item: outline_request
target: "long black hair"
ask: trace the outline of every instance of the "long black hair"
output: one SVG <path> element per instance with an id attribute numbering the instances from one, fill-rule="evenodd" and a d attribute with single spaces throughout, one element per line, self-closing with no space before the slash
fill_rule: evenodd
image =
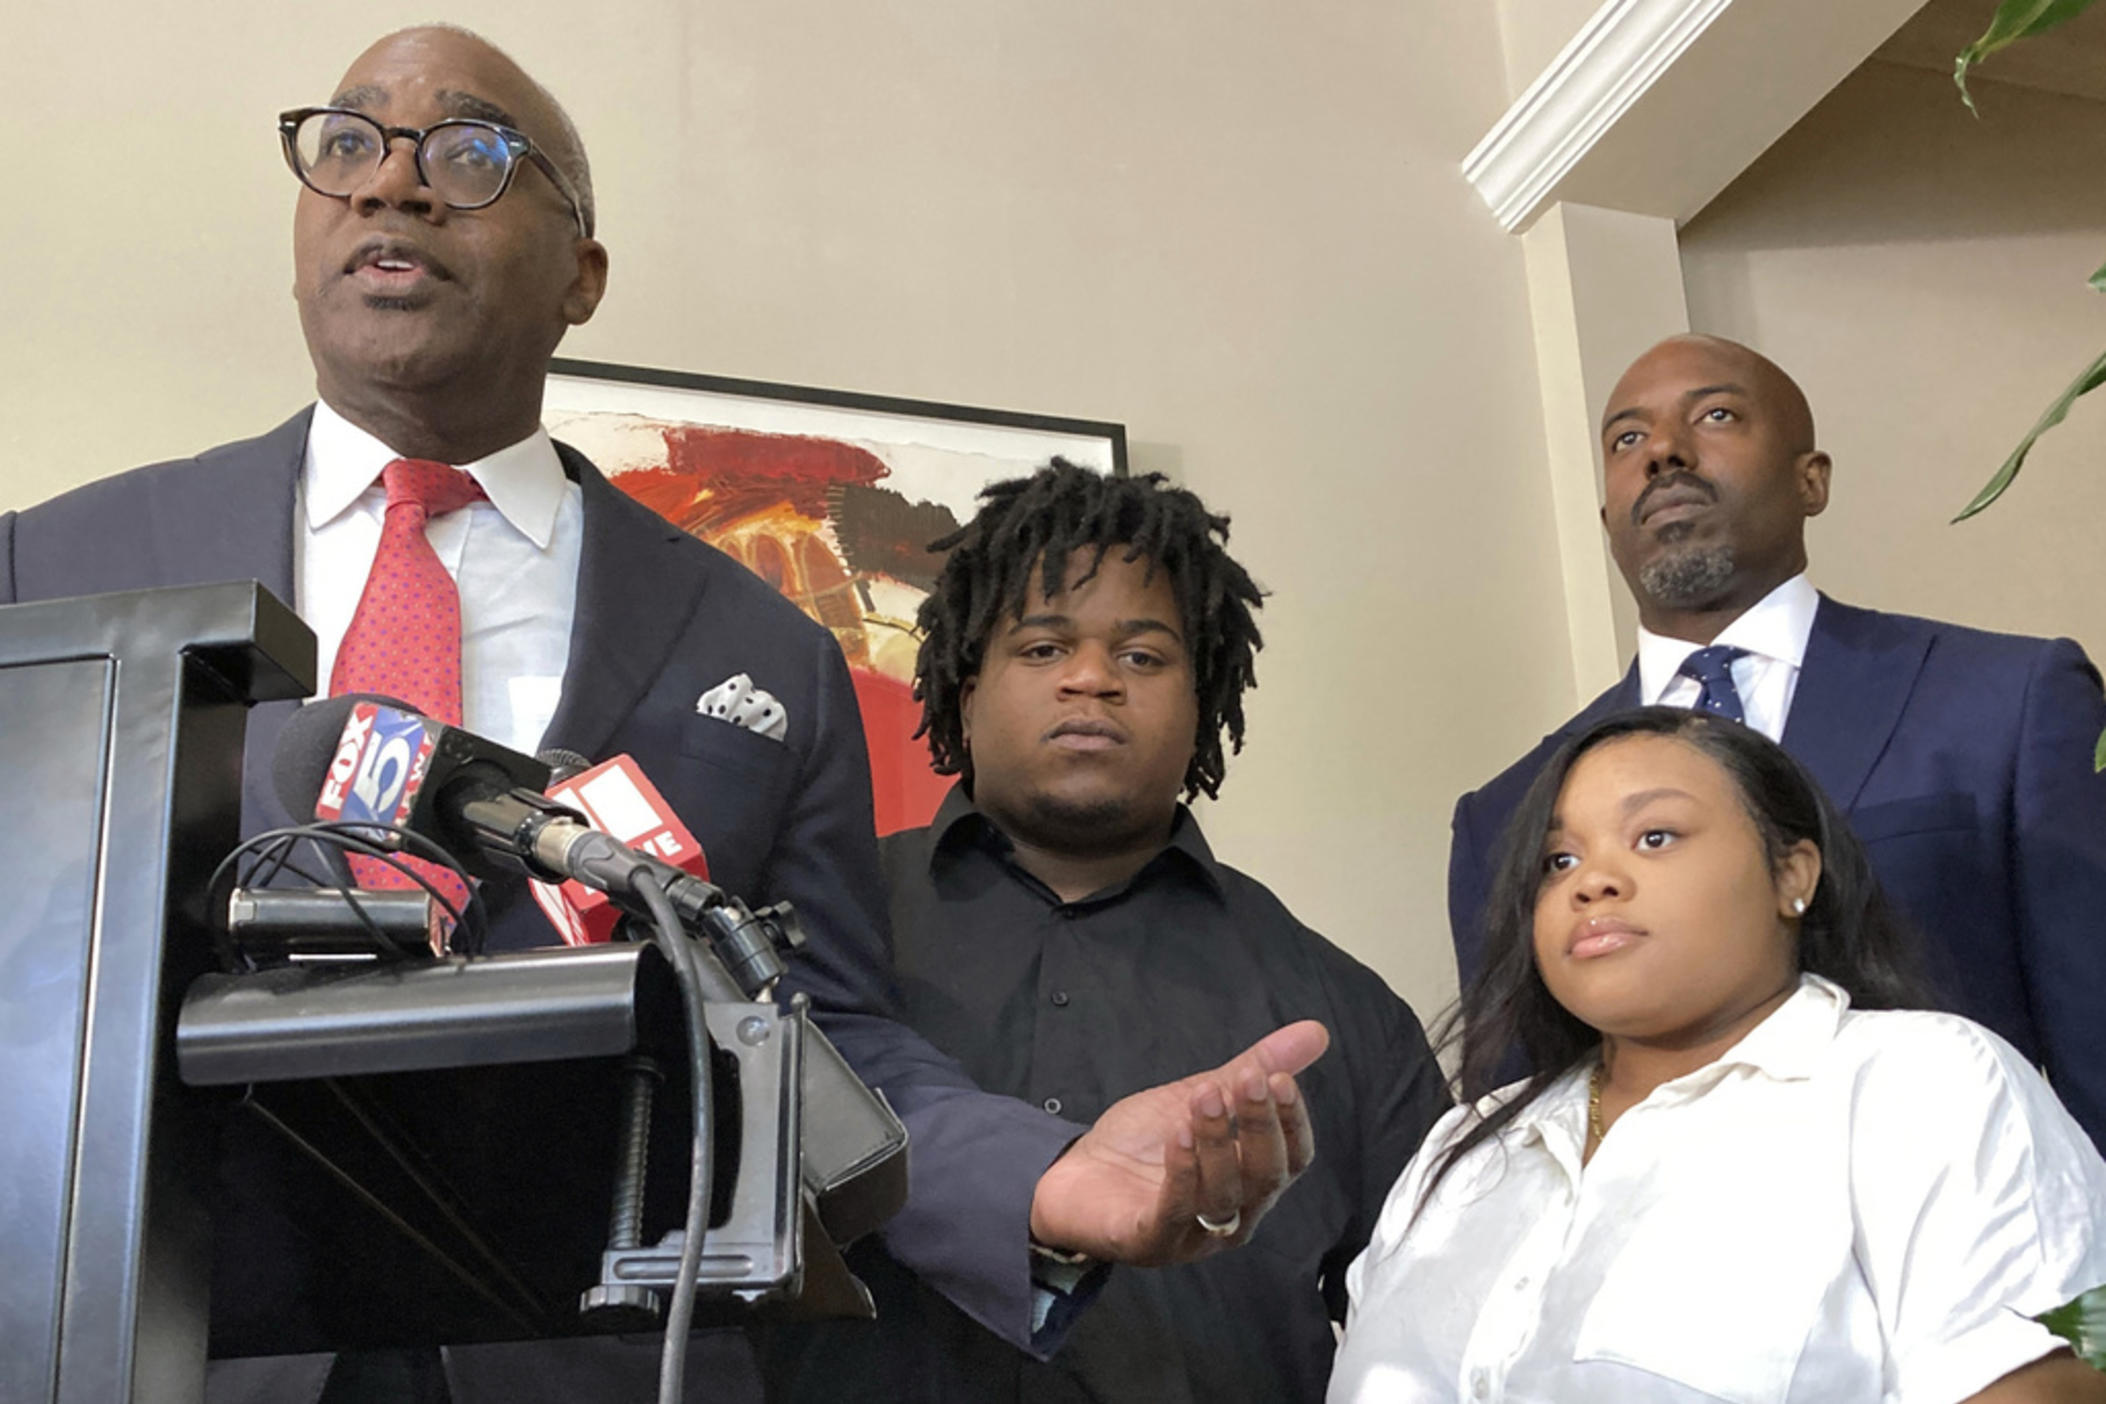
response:
<path id="1" fill-rule="evenodd" d="M 1607 743 L 1631 736 L 1664 736 L 1683 742 L 1715 761 L 1730 778 L 1775 870 L 1793 845 L 1810 839 L 1823 859 L 1818 885 L 1798 925 L 1797 968 L 1830 979 L 1847 991 L 1855 1008 L 1924 1008 L 1936 1005 L 1918 969 L 1914 939 L 1885 898 L 1858 839 L 1813 778 L 1777 744 L 1739 723 L 1682 708 L 1650 707 L 1617 714 L 1598 723 L 1562 747 L 1535 780 L 1502 834 L 1491 892 L 1482 919 L 1486 960 L 1441 1036 L 1445 1046 L 1461 1045 L 1458 1091 L 1467 1099 L 1489 1091 L 1518 1052 L 1532 1072 L 1518 1092 L 1480 1119 L 1446 1152 L 1428 1181 L 1421 1205 L 1460 1158 L 1496 1133 L 1601 1044 L 1601 1035 L 1558 1003 L 1541 977 L 1534 948 L 1535 904 L 1545 876 L 1544 852 L 1563 786 L 1578 758 Z"/>
<path id="2" fill-rule="evenodd" d="M 1048 599 L 1064 591 L 1072 554 L 1094 551 L 1076 586 L 1092 576 L 1110 549 L 1123 546 L 1123 561 L 1147 560 L 1147 576 L 1166 571 L 1176 596 L 1199 708 L 1194 753 L 1184 778 L 1185 794 L 1216 796 L 1225 772 L 1224 733 L 1231 750 L 1240 751 L 1244 734 L 1243 691 L 1255 685 L 1254 656 L 1263 643 L 1252 612 L 1262 606 L 1262 591 L 1226 550 L 1229 518 L 1209 512 L 1196 494 L 1170 485 L 1162 474 L 1110 477 L 1056 458 L 1032 476 L 994 483 L 979 494 L 984 504 L 970 522 L 928 548 L 949 554 L 916 619 L 921 638 L 913 692 L 924 708 L 917 736 L 926 735 L 936 773 L 972 775 L 959 701 L 962 684 L 979 673 L 989 637 L 999 621 L 1023 611 L 1033 582 Z"/>

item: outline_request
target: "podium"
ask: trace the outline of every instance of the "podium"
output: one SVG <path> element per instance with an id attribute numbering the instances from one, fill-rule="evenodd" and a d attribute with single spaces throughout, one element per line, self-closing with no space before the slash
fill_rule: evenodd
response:
<path id="1" fill-rule="evenodd" d="M 302 621 L 258 585 L 241 583 L 13 606 L 0 613 L 0 760 L 15 813 L 0 847 L 0 1038 L 7 1069 L 0 1081 L 0 1400 L 79 1404 L 195 1398 L 203 1375 L 209 1281 L 210 1109 L 176 1085 L 169 1036 L 180 994 L 214 962 L 202 904 L 207 877 L 239 835 L 242 743 L 251 702 L 305 697 L 312 689 L 315 643 Z"/>
<path id="2" fill-rule="evenodd" d="M 250 705 L 309 695 L 314 638 L 290 610 L 252 581 L 0 607 L 0 761 L 10 765 L 18 816 L 0 850 L 8 917 L 0 922 L 0 1036 L 10 1060 L 0 1084 L 0 1401 L 24 1404 L 193 1404 L 208 1357 L 511 1340 L 652 1328 L 656 1297 L 673 1274 L 690 1142 L 681 1004 L 668 962 L 653 945 L 621 945 L 344 966 L 222 971 L 207 880 L 240 838 L 243 742 Z M 711 1002 L 714 1193 L 701 1252 L 699 1324 L 738 1319 L 758 1303 L 790 1303 L 809 1315 L 868 1314 L 868 1298 L 833 1248 L 889 1217 L 906 1196 L 905 1132 L 792 1003 Z M 660 1081 L 657 1112 L 635 1110 L 638 1082 Z"/>

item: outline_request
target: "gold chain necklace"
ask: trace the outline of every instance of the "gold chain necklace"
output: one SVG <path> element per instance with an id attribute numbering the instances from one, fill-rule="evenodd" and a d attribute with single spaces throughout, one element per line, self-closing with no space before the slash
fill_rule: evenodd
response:
<path id="1" fill-rule="evenodd" d="M 1588 1113 L 1588 1129 L 1592 1141 L 1598 1145 L 1606 1138 L 1601 1107 L 1601 1099 L 1605 1069 L 1604 1065 L 1598 1063 L 1589 1080 Z"/>

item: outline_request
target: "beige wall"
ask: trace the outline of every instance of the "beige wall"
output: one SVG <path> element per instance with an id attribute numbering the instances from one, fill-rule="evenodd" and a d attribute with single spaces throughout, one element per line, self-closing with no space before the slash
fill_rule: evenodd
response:
<path id="1" fill-rule="evenodd" d="M 2106 306 L 2083 282 L 2106 256 L 2106 104 L 1983 82 L 1977 92 L 1984 120 L 1969 118 L 1947 76 L 1873 61 L 1848 78 L 1681 233 L 1691 325 L 1755 344 L 1805 385 L 1836 466 L 1833 505 L 1810 533 L 1814 579 L 1830 592 L 1857 602 L 2014 631 L 2074 635 L 2096 656 L 2106 649 L 2106 473 L 2106 399 L 2080 402 L 2068 423 L 2045 438 L 2012 492 L 1980 518 L 1949 526 L 2054 393 L 2106 346 Z"/>
<path id="2" fill-rule="evenodd" d="M 1007 0 L 925 0 L 912 6 L 612 2 L 581 26 L 575 5 L 463 4 L 452 17 L 488 32 L 564 95 L 594 152 L 613 284 L 601 314 L 566 349 L 593 358 L 1123 420 L 1139 467 L 1171 470 L 1236 517 L 1238 552 L 1274 592 L 1248 751 L 1206 822 L 1223 856 L 1266 878 L 1303 917 L 1371 961 L 1429 1015 L 1453 990 L 1442 890 L 1449 804 L 1571 709 L 1522 259 L 1459 176 L 1456 163 L 1507 102 L 1498 20 L 1490 7 L 1195 0 L 1050 6 Z M 269 427 L 311 393 L 288 290 L 291 180 L 277 159 L 271 115 L 322 98 L 349 57 L 381 28 L 428 17 L 428 8 L 131 4 L 94 10 L 15 6 L 0 57 L 18 135 L 0 238 L 9 268 L 10 329 L 0 344 L 0 506 L 24 505 L 75 482 Z"/>
<path id="3" fill-rule="evenodd" d="M 1603 0 L 1498 0 L 1497 8 L 1509 98 L 1519 98 L 1603 6 Z"/>

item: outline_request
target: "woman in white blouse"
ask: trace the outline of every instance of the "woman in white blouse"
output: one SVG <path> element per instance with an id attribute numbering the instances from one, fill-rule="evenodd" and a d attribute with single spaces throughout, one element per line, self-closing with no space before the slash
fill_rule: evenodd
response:
<path id="1" fill-rule="evenodd" d="M 2029 1317 L 2106 1281 L 2106 1165 L 2033 1068 L 1995 1034 L 1959 1017 L 1929 1011 L 1910 970 L 1909 943 L 1883 903 L 1860 846 L 1797 763 L 1753 730 L 1698 713 L 1658 708 L 1618 716 L 1577 739 L 1542 775 L 1512 823 L 1488 918 L 1488 967 L 1462 1000 L 1462 1086 L 1483 1087 L 1518 1048 L 1540 1072 L 1444 1117 L 1392 1192 L 1368 1248 L 1347 1275 L 1353 1303 L 1329 1393 L 1330 1401 L 1521 1400 L 1574 1404 L 1723 1400 L 1754 1404 L 2106 1401 L 2106 1383 Z"/>

